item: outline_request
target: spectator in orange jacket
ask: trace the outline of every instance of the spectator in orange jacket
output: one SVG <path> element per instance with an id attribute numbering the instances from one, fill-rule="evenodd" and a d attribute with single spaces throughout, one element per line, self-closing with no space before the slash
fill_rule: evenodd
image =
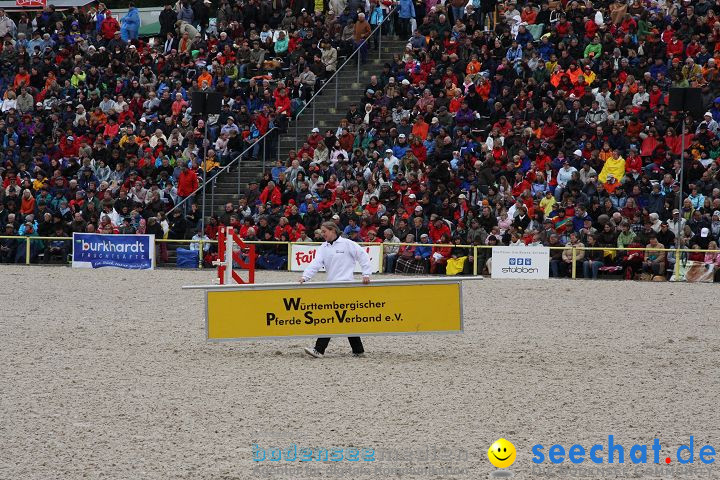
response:
<path id="1" fill-rule="evenodd" d="M 428 135 L 429 129 L 429 125 L 424 119 L 422 115 L 418 115 L 417 119 L 416 119 L 412 129 L 412 135 L 419 137 L 422 141 L 426 140 Z"/>
<path id="2" fill-rule="evenodd" d="M 208 72 L 206 68 L 203 68 L 203 71 L 200 75 L 197 80 L 197 85 L 199 88 L 203 88 L 204 84 L 209 88 L 212 84 L 212 75 Z"/>
<path id="3" fill-rule="evenodd" d="M 103 131 L 103 134 L 105 137 L 114 138 L 118 135 L 119 131 L 119 126 L 113 117 L 109 117 Z"/>
<path id="4" fill-rule="evenodd" d="M 472 54 L 471 59 L 466 68 L 466 75 L 474 75 L 479 73 L 482 69 L 482 64 L 479 62 L 477 54 Z"/>
<path id="5" fill-rule="evenodd" d="M 30 85 L 30 76 L 24 67 L 20 66 L 19 70 L 14 79 L 13 88 L 17 89 L 22 86 L 26 86 L 26 87 Z"/>

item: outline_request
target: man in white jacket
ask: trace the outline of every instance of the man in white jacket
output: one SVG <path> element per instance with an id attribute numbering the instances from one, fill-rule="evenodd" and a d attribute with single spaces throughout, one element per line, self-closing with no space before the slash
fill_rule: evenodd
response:
<path id="1" fill-rule="evenodd" d="M 346 282 L 354 280 L 354 264 L 358 261 L 362 269 L 362 279 L 364 284 L 368 284 L 372 270 L 370 259 L 366 251 L 358 244 L 346 238 L 340 236 L 340 229 L 333 221 L 323 222 L 320 230 L 325 242 L 317 250 L 315 258 L 303 273 L 300 283 L 304 283 L 310 280 L 321 268 L 325 267 L 328 282 Z M 328 336 L 317 340 L 314 348 L 307 347 L 304 349 L 306 353 L 316 358 L 322 358 L 330 340 Z M 354 356 L 361 356 L 365 353 L 360 337 L 348 337 Z"/>

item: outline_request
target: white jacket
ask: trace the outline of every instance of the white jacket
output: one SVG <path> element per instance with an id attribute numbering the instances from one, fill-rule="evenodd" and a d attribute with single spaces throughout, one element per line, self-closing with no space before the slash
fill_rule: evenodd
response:
<path id="1" fill-rule="evenodd" d="M 315 257 L 308 267 L 303 273 L 303 280 L 309 280 L 324 266 L 327 273 L 327 281 L 352 281 L 356 261 L 360 264 L 363 276 L 370 276 L 372 272 L 370 259 L 365 249 L 353 241 L 343 237 L 338 237 L 333 243 L 325 242 L 317 248 Z"/>

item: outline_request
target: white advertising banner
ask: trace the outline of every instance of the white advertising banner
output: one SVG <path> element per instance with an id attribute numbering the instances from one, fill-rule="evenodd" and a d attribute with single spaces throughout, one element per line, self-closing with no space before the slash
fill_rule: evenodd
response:
<path id="1" fill-rule="evenodd" d="M 316 254 L 316 250 L 319 245 L 314 245 L 292 244 L 291 251 L 291 258 L 289 259 L 291 267 L 291 271 L 304 271 L 313 260 Z M 382 253 L 382 249 L 380 245 L 373 245 L 369 246 L 365 245 L 363 247 L 369 255 L 374 274 L 380 271 L 380 264 Z M 356 262 L 355 272 L 360 274 L 361 270 L 360 265 Z M 320 270 L 325 271 L 324 268 Z"/>
<path id="2" fill-rule="evenodd" d="M 491 277 L 505 279 L 549 279 L 549 264 L 550 252 L 549 248 L 545 247 L 511 246 L 493 247 L 492 256 L 492 266 Z"/>

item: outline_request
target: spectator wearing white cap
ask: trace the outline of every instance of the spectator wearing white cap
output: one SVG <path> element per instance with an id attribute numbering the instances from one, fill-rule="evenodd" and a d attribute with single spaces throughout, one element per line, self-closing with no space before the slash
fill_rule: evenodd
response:
<path id="1" fill-rule="evenodd" d="M 385 151 L 383 161 L 384 166 L 388 171 L 392 172 L 393 167 L 400 165 L 399 159 L 395 156 L 392 148 L 387 148 Z"/>
<path id="2" fill-rule="evenodd" d="M 577 172 L 577 169 L 575 167 L 571 166 L 569 160 L 565 159 L 563 162 L 562 167 L 558 170 L 557 177 L 557 186 L 555 190 L 554 196 L 558 202 L 562 201 L 564 192 L 567 184 L 572 178 L 573 173 Z"/>
<path id="3" fill-rule="evenodd" d="M 686 220 L 680 214 L 680 210 L 675 208 L 672 212 L 672 218 L 668 222 L 670 229 L 675 235 L 676 237 L 680 236 L 686 224 Z"/>
<path id="4" fill-rule="evenodd" d="M 701 132 L 701 128 L 705 127 L 709 131 L 714 135 L 717 135 L 718 129 L 720 126 L 717 121 L 713 119 L 713 114 L 709 111 L 704 114 L 702 123 L 701 121 L 698 126 L 695 133 L 697 136 Z"/>
<path id="5" fill-rule="evenodd" d="M 225 125 L 223 125 L 220 131 L 221 133 L 225 133 L 229 135 L 231 131 L 234 131 L 239 134 L 240 132 L 239 127 L 235 124 L 235 120 L 233 116 L 228 116 Z"/>
<path id="6" fill-rule="evenodd" d="M 709 243 L 717 239 L 711 234 L 709 227 L 702 227 L 699 232 L 694 235 L 690 241 L 690 247 L 694 249 L 696 245 L 701 249 L 708 249 Z"/>

